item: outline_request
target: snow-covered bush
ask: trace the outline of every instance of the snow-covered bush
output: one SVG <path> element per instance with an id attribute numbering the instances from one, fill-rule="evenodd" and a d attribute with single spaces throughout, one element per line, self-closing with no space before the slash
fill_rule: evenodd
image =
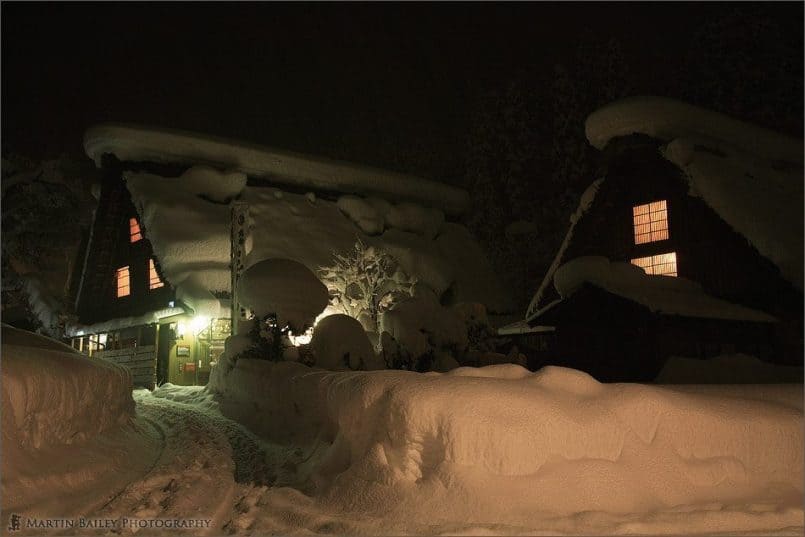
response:
<path id="1" fill-rule="evenodd" d="M 348 369 L 357 370 L 371 370 L 384 368 L 384 362 L 376 356 L 374 349 L 361 324 L 351 316 L 341 314 L 324 317 L 316 326 L 314 330 L 311 345 L 315 359 L 315 365 L 323 369 L 334 370 Z"/>
<path id="2" fill-rule="evenodd" d="M 317 315 L 323 311 L 328 302 L 328 291 L 318 278 L 303 264 L 287 259 L 267 259 L 254 264 L 245 270 L 238 283 L 238 298 L 241 304 L 252 310 L 257 317 L 263 318 L 269 315 L 276 315 L 280 328 L 290 327 L 293 333 L 299 334 L 312 325 Z"/>
<path id="3" fill-rule="evenodd" d="M 468 351 L 480 354 L 488 352 L 502 352 L 505 347 L 510 347 L 510 339 L 499 337 L 496 330 L 489 322 L 486 309 L 484 305 L 479 303 L 458 303 L 451 308 L 463 321 L 467 331 Z"/>
<path id="4" fill-rule="evenodd" d="M 381 342 L 385 361 L 390 368 L 423 371 L 431 370 L 437 362 L 440 355 L 446 354 L 456 358 L 461 356 L 466 352 L 468 343 L 466 326 L 460 315 L 454 311 L 441 305 L 433 293 L 423 289 L 416 292 L 414 296 L 399 303 L 381 316 Z"/>
<path id="5" fill-rule="evenodd" d="M 389 253 L 378 247 L 368 246 L 358 239 L 352 251 L 346 255 L 333 254 L 334 264 L 320 269 L 321 276 L 330 293 L 332 305 L 345 314 L 358 320 L 368 332 L 379 333 L 379 315 L 390 308 L 402 299 L 411 295 L 416 279 L 407 275 Z"/>
<path id="6" fill-rule="evenodd" d="M 241 304 L 252 311 L 256 319 L 248 333 L 255 345 L 243 353 L 249 357 L 274 360 L 282 360 L 287 334 L 300 334 L 313 325 L 315 318 L 327 307 L 328 297 L 327 289 L 309 269 L 300 263 L 286 259 L 268 259 L 257 263 L 245 270 L 238 283 L 238 298 Z"/>

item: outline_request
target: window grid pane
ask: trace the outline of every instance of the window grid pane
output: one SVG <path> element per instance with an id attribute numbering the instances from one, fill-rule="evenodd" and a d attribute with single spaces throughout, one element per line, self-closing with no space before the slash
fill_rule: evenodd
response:
<path id="1" fill-rule="evenodd" d="M 149 289 L 154 289 L 159 288 L 164 286 L 164 284 L 161 280 L 156 270 L 155 263 L 152 257 L 149 261 Z"/>
<path id="2" fill-rule="evenodd" d="M 133 243 L 138 241 L 143 238 L 139 224 L 136 218 L 129 218 L 130 230 L 130 242 Z"/>
<path id="3" fill-rule="evenodd" d="M 651 203 L 637 206 L 633 206 L 633 218 L 634 236 L 635 244 L 642 244 L 656 241 L 665 240 L 669 238 L 667 215 L 667 204 L 666 200 L 660 200 Z"/>
<path id="4" fill-rule="evenodd" d="M 118 298 L 130 295 L 129 266 L 125 266 L 120 268 L 116 270 L 117 290 L 117 296 Z"/>
<path id="5" fill-rule="evenodd" d="M 642 268 L 648 275 L 654 275 L 677 276 L 676 255 L 674 251 L 669 253 L 646 257 L 633 259 L 632 258 L 631 263 Z"/>

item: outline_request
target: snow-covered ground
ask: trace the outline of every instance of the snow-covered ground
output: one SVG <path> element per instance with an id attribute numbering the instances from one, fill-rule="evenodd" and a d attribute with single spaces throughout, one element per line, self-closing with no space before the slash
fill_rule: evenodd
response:
<path id="1" fill-rule="evenodd" d="M 188 534 L 188 530 L 152 527 L 169 520 L 196 521 L 192 534 L 393 534 L 510 535 L 602 534 L 793 535 L 803 533 L 803 385 L 733 386 L 655 386 L 599 383 L 584 373 L 552 366 L 533 373 L 514 365 L 462 368 L 443 374 L 400 371 L 333 372 L 311 369 L 296 363 L 243 359 L 217 372 L 208 388 L 165 385 L 153 392 L 135 390 L 136 411 L 108 404 L 100 415 L 119 418 L 77 439 L 64 436 L 24 447 L 12 434 L 20 424 L 46 419 L 47 413 L 28 411 L 38 399 L 8 398 L 6 363 L 23 357 L 34 366 L 56 354 L 106 370 L 100 362 L 64 351 L 3 343 L 3 523 L 6 528 L 11 513 L 31 517 L 82 517 L 129 523 L 151 524 L 143 534 Z M 83 387 L 78 391 L 61 391 L 63 401 L 81 392 L 85 404 L 129 397 L 128 387 L 111 391 Z M 60 406 L 64 423 L 88 432 L 88 419 L 79 406 Z M 53 369 L 27 368 L 27 386 L 37 386 L 52 376 Z M 113 533 L 106 529 L 48 529 L 48 534 Z M 64 367 L 58 371 L 65 384 L 77 382 L 71 372 L 80 370 Z M 25 418 L 10 423 L 9 414 Z"/>

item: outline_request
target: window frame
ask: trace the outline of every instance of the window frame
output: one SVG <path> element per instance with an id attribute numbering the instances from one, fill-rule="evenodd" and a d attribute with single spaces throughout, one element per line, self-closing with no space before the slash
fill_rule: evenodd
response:
<path id="1" fill-rule="evenodd" d="M 125 266 L 118 268 L 115 273 L 116 291 L 116 298 L 120 299 L 131 295 L 131 276 L 130 265 L 125 265 Z M 121 294 L 121 289 L 126 289 L 125 294 Z M 125 283 L 121 284 L 122 279 L 125 279 Z"/>
<path id="2" fill-rule="evenodd" d="M 632 232 L 633 241 L 636 246 L 658 242 L 670 239 L 670 229 L 668 205 L 668 199 L 659 199 L 645 203 L 641 203 L 636 205 L 632 204 Z"/>
<path id="3" fill-rule="evenodd" d="M 165 287 L 165 283 L 161 277 L 156 267 L 156 263 L 154 257 L 149 257 L 149 290 L 153 290 Z"/>
<path id="4" fill-rule="evenodd" d="M 131 244 L 137 243 L 145 238 L 142 232 L 142 228 L 139 221 L 138 217 L 129 217 L 129 240 Z"/>
<path id="5" fill-rule="evenodd" d="M 631 264 L 641 268 L 647 275 L 656 276 L 661 276 L 678 277 L 678 260 L 677 253 L 675 250 L 669 252 L 629 259 Z M 674 267 L 672 271 L 661 272 L 657 272 L 657 267 L 670 267 Z M 645 264 L 641 264 L 640 261 L 649 261 Z M 666 257 L 671 255 L 672 258 Z"/>

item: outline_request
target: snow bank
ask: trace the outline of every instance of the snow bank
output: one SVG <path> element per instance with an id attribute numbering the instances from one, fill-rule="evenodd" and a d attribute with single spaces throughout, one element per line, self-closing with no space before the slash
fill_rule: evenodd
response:
<path id="1" fill-rule="evenodd" d="M 742 320 L 761 322 L 774 322 L 775 318 L 765 313 L 711 297 L 704 292 L 699 284 L 684 278 L 663 276 L 648 275 L 640 268 L 629 263 L 610 262 L 607 258 L 596 256 L 588 256 L 575 259 L 563 265 L 555 272 L 554 281 L 556 289 L 563 298 L 568 297 L 584 283 L 589 283 L 613 293 L 643 305 L 656 312 L 693 317 Z"/>
<path id="2" fill-rule="evenodd" d="M 131 395 L 131 375 L 125 368 L 99 359 L 91 359 L 49 339 L 2 325 L 2 388 L 3 408 L 2 425 L 3 443 L 6 453 L 15 453 L 16 449 L 38 449 L 52 445 L 80 442 L 126 421 L 133 415 L 134 405 Z"/>
<path id="3" fill-rule="evenodd" d="M 768 505 L 778 513 L 799 508 L 802 500 L 803 460 L 802 409 L 784 402 L 802 396 L 802 386 L 781 385 L 774 389 L 786 397 L 744 397 L 732 387 L 724 393 L 711 389 L 701 393 L 629 384 L 602 385 L 583 372 L 549 366 L 533 374 L 516 365 L 458 369 L 446 374 L 397 371 L 326 373 L 295 364 L 241 360 L 218 387 L 224 412 L 250 420 L 253 427 L 271 440 L 310 446 L 314 495 L 341 512 L 382 513 L 384 520 L 426 519 L 432 524 L 477 524 L 500 523 L 528 528 L 542 527 L 539 521 L 596 512 L 608 515 L 697 511 L 709 505 Z M 710 531 L 724 530 L 724 518 L 710 518 Z"/>
<path id="4" fill-rule="evenodd" d="M 667 141 L 680 137 L 706 138 L 724 141 L 737 148 L 766 159 L 801 163 L 803 159 L 803 141 L 734 119 L 722 114 L 668 98 L 647 96 L 638 96 L 618 100 L 599 109 L 590 115 L 585 122 L 586 137 L 595 148 L 603 149 L 612 138 L 639 133 Z"/>
<path id="5" fill-rule="evenodd" d="M 253 311 L 257 317 L 262 318 L 269 314 L 276 314 L 281 328 L 287 324 L 291 325 L 296 333 L 300 333 L 313 324 L 314 320 L 325 308 L 328 302 L 328 290 L 309 269 L 297 262 L 286 259 L 268 259 L 255 264 L 244 271 L 238 283 L 238 300 Z"/>
<path id="6" fill-rule="evenodd" d="M 782 275 L 799 289 L 803 289 L 803 234 L 801 225 L 791 225 L 803 221 L 803 166 L 775 169 L 774 163 L 746 153 L 742 153 L 723 143 L 693 138 L 677 138 L 664 148 L 663 155 L 685 173 L 689 181 L 691 195 L 700 197 L 711 207 L 736 231 L 745 237 L 763 255 L 780 268 Z"/>

